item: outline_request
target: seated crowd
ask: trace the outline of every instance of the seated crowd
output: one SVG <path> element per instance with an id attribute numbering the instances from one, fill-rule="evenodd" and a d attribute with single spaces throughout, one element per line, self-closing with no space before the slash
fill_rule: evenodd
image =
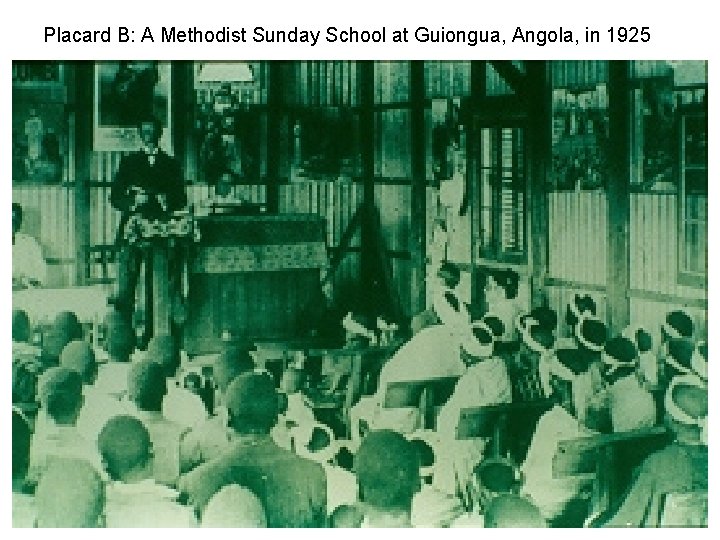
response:
<path id="1" fill-rule="evenodd" d="M 329 424 L 305 399 L 307 358 L 288 364 L 278 381 L 247 347 L 229 341 L 198 370 L 171 336 L 155 336 L 144 351 L 137 350 L 131 323 L 114 311 L 105 320 L 103 348 L 92 348 L 74 314 L 63 311 L 44 333 L 41 345 L 32 345 L 32 327 L 25 312 L 13 311 L 13 527 L 507 527 L 658 526 L 670 523 L 664 512 L 669 496 L 707 492 L 707 344 L 696 339 L 693 320 L 682 310 L 668 312 L 653 344 L 653 329 L 634 326 L 613 337 L 598 316 L 595 302 L 589 295 L 575 294 L 563 316 L 573 335 L 559 338 L 558 313 L 544 305 L 523 313 L 516 306 L 517 276 L 506 270 L 487 277 L 486 308 L 480 317 L 456 296 L 457 269 L 443 265 L 433 295 L 433 308 L 414 321 L 413 336 L 394 348 L 377 372 L 371 392 L 356 392 L 341 415 L 344 430 Z M 553 466 L 560 442 L 613 434 L 627 434 L 665 427 L 663 443 L 639 458 L 615 504 L 598 511 L 591 501 L 596 474 L 559 474 Z M 541 404 L 524 441 L 511 428 L 501 441 L 502 429 L 484 430 L 469 422 L 485 410 L 519 411 L 523 403 Z M 349 351 L 393 343 L 391 323 L 351 314 L 343 319 Z M 452 380 L 448 395 L 423 389 L 419 398 L 410 396 L 412 383 Z M 353 385 L 344 376 L 329 374 L 331 392 Z M 211 387 L 202 380 L 211 372 Z"/>

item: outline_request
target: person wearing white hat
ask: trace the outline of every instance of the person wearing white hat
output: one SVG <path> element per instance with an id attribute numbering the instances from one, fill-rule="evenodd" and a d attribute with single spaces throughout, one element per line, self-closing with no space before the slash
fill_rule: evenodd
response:
<path id="1" fill-rule="evenodd" d="M 643 326 L 630 325 L 621 334 L 632 341 L 636 347 L 638 352 L 638 377 L 644 387 L 651 392 L 657 389 L 659 383 L 658 376 L 658 359 L 656 351 L 653 350 L 653 338 L 649 331 Z"/>
<path id="2" fill-rule="evenodd" d="M 675 440 L 664 448 L 650 455 L 639 468 L 635 479 L 616 514 L 604 524 L 609 527 L 658 527 L 661 522 L 663 497 L 669 493 L 707 491 L 708 487 L 708 462 L 707 429 L 708 397 L 707 388 L 700 383 L 696 377 L 688 375 L 675 377 L 670 384 L 665 396 L 666 423 Z"/>
<path id="3" fill-rule="evenodd" d="M 576 409 L 585 405 L 584 390 L 577 396 L 577 387 L 583 385 L 582 377 L 583 372 L 575 370 L 577 366 L 569 366 L 556 356 L 548 358 L 547 369 L 547 392 L 557 403 L 540 417 L 521 469 L 525 481 L 520 493 L 529 497 L 539 509 L 544 519 L 560 523 L 569 518 L 578 527 L 585 516 L 568 515 L 573 501 L 580 500 L 589 491 L 590 483 L 586 480 L 571 477 L 563 478 L 555 478 L 553 474 L 553 460 L 559 441 L 567 440 L 594 434 L 578 418 Z"/>
<path id="4" fill-rule="evenodd" d="M 607 385 L 607 404 L 613 431 L 619 432 L 651 427 L 655 425 L 657 420 L 657 409 L 653 396 L 642 385 L 637 373 L 638 360 L 636 347 L 629 339 L 622 337 L 615 337 L 607 342 L 602 357 L 602 373 Z"/>
<path id="5" fill-rule="evenodd" d="M 668 350 L 668 354 L 665 360 L 665 376 L 669 381 L 678 376 L 691 376 L 695 377 L 704 384 L 707 384 L 708 375 L 707 352 L 707 344 L 704 342 L 694 343 L 691 339 L 685 338 L 670 339 Z"/>
<path id="6" fill-rule="evenodd" d="M 346 470 L 335 463 L 335 459 L 342 445 L 340 441 L 336 440 L 330 428 L 323 424 L 317 422 L 299 428 L 295 441 L 295 451 L 300 456 L 320 464 L 325 471 L 327 482 L 327 508 L 328 514 L 332 513 L 338 506 L 358 504 L 358 487 L 356 478 L 351 472 Z"/>
<path id="7" fill-rule="evenodd" d="M 550 395 L 549 375 L 548 368 L 549 362 L 555 355 L 555 335 L 556 317 L 555 312 L 547 308 L 535 308 L 527 315 L 518 317 L 516 325 L 521 338 L 520 350 L 513 363 L 514 372 L 511 377 L 515 385 L 515 391 L 522 400 L 532 400 Z"/>
<path id="8" fill-rule="evenodd" d="M 453 495 L 442 492 L 432 485 L 436 461 L 436 448 L 439 443 L 439 435 L 435 432 L 428 430 L 418 430 L 407 438 L 417 451 L 420 463 L 421 488 L 413 497 L 411 511 L 411 522 L 413 527 L 422 528 L 436 528 L 453 526 L 457 520 L 463 516 L 464 508 L 461 500 Z"/>
<path id="9" fill-rule="evenodd" d="M 561 347 L 556 347 L 555 355 L 561 363 L 569 367 L 576 376 L 573 386 L 573 392 L 575 403 L 575 413 L 580 421 L 595 429 L 605 429 L 607 422 L 605 418 L 595 418 L 592 414 L 596 410 L 590 404 L 601 399 L 600 394 L 605 390 L 601 372 L 601 357 L 607 337 L 607 327 L 601 320 L 585 311 L 581 313 L 574 329 L 575 346 L 571 348 Z M 586 417 L 590 412 L 591 418 Z"/>
<path id="10" fill-rule="evenodd" d="M 499 340 L 503 342 L 516 342 L 517 336 L 515 322 L 520 310 L 517 297 L 519 284 L 519 275 L 513 269 L 498 269 L 485 271 L 484 295 L 488 313 L 491 313 L 500 318 L 504 324 L 504 333 Z"/>
<path id="11" fill-rule="evenodd" d="M 672 366 L 672 362 L 668 360 L 672 353 L 670 349 L 673 342 L 682 341 L 692 343 L 695 341 L 695 325 L 691 317 L 683 309 L 679 309 L 668 312 L 660 326 L 660 346 L 658 352 L 658 368 L 659 390 L 663 393 L 667 388 L 672 378 L 677 374 Z"/>
<path id="12" fill-rule="evenodd" d="M 420 419 L 416 408 L 407 408 L 387 409 L 383 407 L 387 385 L 392 382 L 420 381 L 434 378 L 449 377 L 458 377 L 465 372 L 466 367 L 460 357 L 460 342 L 469 322 L 469 315 L 464 305 L 453 293 L 449 291 L 435 298 L 435 309 L 443 324 L 430 326 L 422 330 L 401 347 L 396 352 L 384 365 L 378 378 L 377 392 L 373 395 L 363 398 L 351 408 L 350 415 L 351 436 L 355 441 L 360 439 L 360 423 L 365 421 L 370 429 L 388 428 L 405 433 L 410 433 L 419 427 Z"/>
<path id="13" fill-rule="evenodd" d="M 473 469 L 482 458 L 487 441 L 482 438 L 463 440 L 456 440 L 455 434 L 462 410 L 466 408 L 488 406 L 512 402 L 512 387 L 504 361 L 493 354 L 494 350 L 495 338 L 491 328 L 483 320 L 472 324 L 463 338 L 460 348 L 460 357 L 468 367 L 459 380 L 452 395 L 439 412 L 437 420 L 437 429 L 441 442 L 438 448 L 438 458 L 434 479 L 434 486 L 448 494 L 465 493 L 467 484 L 470 480 Z"/>

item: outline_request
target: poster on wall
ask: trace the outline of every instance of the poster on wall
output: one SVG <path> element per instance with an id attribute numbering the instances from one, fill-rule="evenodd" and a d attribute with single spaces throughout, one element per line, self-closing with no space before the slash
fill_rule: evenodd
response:
<path id="1" fill-rule="evenodd" d="M 67 106 L 67 93 L 63 63 L 50 61 L 46 62 L 13 62 L 12 89 L 12 179 L 14 185 L 57 184 L 71 180 L 69 166 L 72 156 L 72 147 L 69 128 L 74 118 Z"/>
<path id="2" fill-rule="evenodd" d="M 171 140 L 171 117 L 170 113 L 171 67 L 169 62 L 147 61 L 110 61 L 95 63 L 94 151 L 136 151 L 140 146 L 136 128 L 137 122 L 151 115 L 157 116 L 163 126 L 163 133 L 159 144 L 167 153 L 172 153 Z"/>

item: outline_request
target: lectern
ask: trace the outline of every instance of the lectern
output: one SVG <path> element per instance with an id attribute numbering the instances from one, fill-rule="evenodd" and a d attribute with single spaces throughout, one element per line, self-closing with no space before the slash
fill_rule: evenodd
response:
<path id="1" fill-rule="evenodd" d="M 312 214 L 246 215 L 221 215 L 196 218 L 201 240 L 193 249 L 189 266 L 189 309 L 184 331 L 184 349 L 191 355 L 208 354 L 220 351 L 222 333 L 227 332 L 246 342 L 300 340 L 307 319 L 312 317 L 314 310 L 322 309 L 320 270 L 327 265 L 325 221 L 321 216 Z"/>

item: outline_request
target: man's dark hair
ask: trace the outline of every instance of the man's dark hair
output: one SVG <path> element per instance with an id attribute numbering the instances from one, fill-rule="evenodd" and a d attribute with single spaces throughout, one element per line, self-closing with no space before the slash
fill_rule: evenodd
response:
<path id="1" fill-rule="evenodd" d="M 378 430 L 370 433 L 364 438 L 357 453 L 355 465 L 361 500 L 373 507 L 388 511 L 409 511 L 413 497 L 420 487 L 420 477 L 419 472 L 420 464 L 418 452 L 401 434 L 388 430 Z"/>
<path id="2" fill-rule="evenodd" d="M 128 393 L 129 397 L 136 405 L 140 410 L 149 411 L 160 411 L 162 407 L 162 402 L 167 391 L 165 375 L 162 366 L 155 362 L 150 360 L 145 360 L 131 365 L 128 375 Z"/>
<path id="3" fill-rule="evenodd" d="M 151 456 L 150 452 L 151 444 L 149 433 L 141 421 L 128 415 L 120 415 L 112 418 L 105 424 L 98 436 L 98 448 L 105 463 L 110 478 L 117 480 L 122 480 L 128 472 L 146 465 Z"/>

